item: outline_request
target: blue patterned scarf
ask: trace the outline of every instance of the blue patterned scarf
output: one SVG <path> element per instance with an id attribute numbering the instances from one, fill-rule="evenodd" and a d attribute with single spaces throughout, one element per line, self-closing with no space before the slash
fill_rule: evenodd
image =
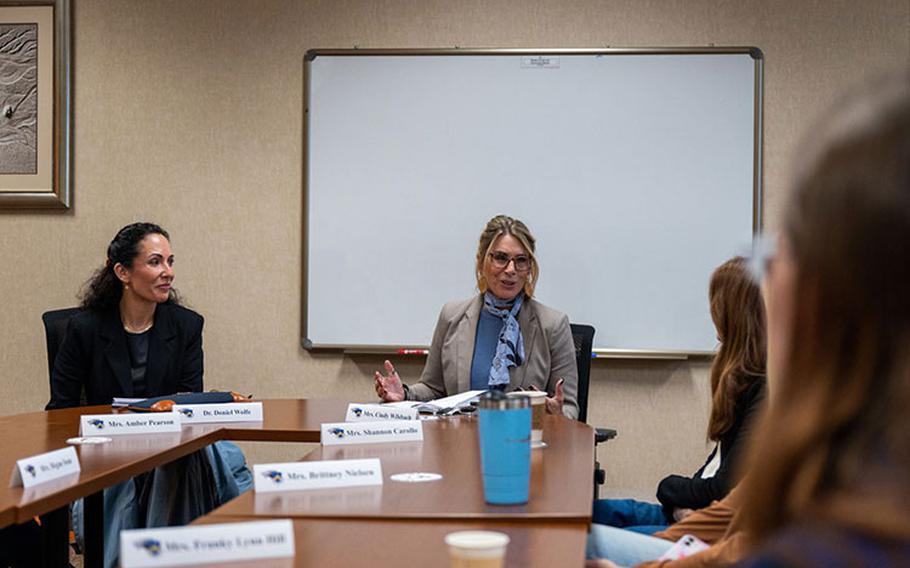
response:
<path id="1" fill-rule="evenodd" d="M 510 381 L 509 368 L 523 365 L 525 354 L 522 334 L 516 317 L 519 312 L 523 302 L 524 294 L 519 294 L 512 302 L 511 309 L 508 308 L 510 302 L 501 300 L 487 291 L 484 295 L 484 311 L 501 319 L 503 323 L 490 371 L 489 385 L 492 387 L 508 385 Z"/>

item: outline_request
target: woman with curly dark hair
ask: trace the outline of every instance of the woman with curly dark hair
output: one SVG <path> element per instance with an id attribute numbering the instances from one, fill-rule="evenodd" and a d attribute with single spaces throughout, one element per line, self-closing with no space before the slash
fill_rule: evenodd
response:
<path id="1" fill-rule="evenodd" d="M 183 392 L 200 392 L 203 388 L 202 316 L 181 305 L 173 287 L 174 261 L 169 234 L 156 224 L 141 222 L 123 226 L 108 246 L 106 261 L 85 286 L 80 310 L 70 321 L 52 370 L 49 409 L 73 407 L 85 403 L 92 405 L 111 404 L 114 397 L 147 398 Z M 114 566 L 118 557 L 119 531 L 123 529 L 184 524 L 210 511 L 252 484 L 240 449 L 225 441 L 205 449 L 105 490 L 105 566 Z M 78 538 L 81 534 L 80 508 L 74 507 L 74 526 Z"/>
<path id="2" fill-rule="evenodd" d="M 83 389 L 87 404 L 109 404 L 115 396 L 141 398 L 179 392 L 199 392 L 203 386 L 202 316 L 180 305 L 172 285 L 174 278 L 174 261 L 168 233 L 159 226 L 149 223 L 134 223 L 121 229 L 108 246 L 106 262 L 87 284 L 82 299 L 82 311 L 72 318 L 52 371 L 50 409 L 78 406 Z"/>

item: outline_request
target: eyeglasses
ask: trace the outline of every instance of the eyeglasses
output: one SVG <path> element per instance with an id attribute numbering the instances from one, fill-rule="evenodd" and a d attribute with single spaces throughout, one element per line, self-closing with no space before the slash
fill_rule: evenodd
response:
<path id="1" fill-rule="evenodd" d="M 517 272 L 524 272 L 528 271 L 531 265 L 531 261 L 529 257 L 521 255 L 512 257 L 503 252 L 490 252 L 489 256 L 491 260 L 491 264 L 497 269 L 504 269 L 508 266 L 510 262 L 514 263 L 514 267 Z"/>
<path id="2" fill-rule="evenodd" d="M 760 284 L 767 275 L 769 271 L 770 265 L 777 254 L 777 241 L 776 234 L 759 234 L 754 237 L 750 253 L 746 255 L 747 259 L 747 267 L 749 274 L 753 281 Z"/>

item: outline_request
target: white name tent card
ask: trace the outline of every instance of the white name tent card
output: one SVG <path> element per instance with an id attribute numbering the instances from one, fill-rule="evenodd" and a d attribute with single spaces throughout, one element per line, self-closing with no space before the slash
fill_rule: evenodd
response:
<path id="1" fill-rule="evenodd" d="M 419 412 L 413 408 L 390 408 L 382 405 L 372 404 L 364 404 L 350 403 L 348 407 L 345 419 L 346 422 L 363 422 L 393 420 L 419 420 Z"/>
<path id="2" fill-rule="evenodd" d="M 9 485 L 14 487 L 21 485 L 26 488 L 82 471 L 74 447 L 70 446 L 65 448 L 18 460 Z"/>
<path id="3" fill-rule="evenodd" d="M 163 412 L 161 413 L 133 414 L 117 414 L 83 415 L 80 421 L 80 436 L 109 436 L 133 434 L 166 433 L 181 432 L 181 418 L 173 412 Z"/>
<path id="4" fill-rule="evenodd" d="M 263 418 L 263 407 L 261 402 L 244 403 L 202 404 L 173 405 L 173 411 L 179 413 L 181 419 L 184 424 L 219 422 L 261 422 Z"/>
<path id="5" fill-rule="evenodd" d="M 293 526 L 292 520 L 276 520 L 132 530 L 123 530 L 120 534 L 120 560 L 122 568 L 135 568 L 208 564 L 257 559 L 289 557 L 295 554 Z"/>
<path id="6" fill-rule="evenodd" d="M 254 488 L 256 492 L 290 491 L 373 485 L 382 485 L 383 479 L 380 460 L 376 458 L 350 460 L 330 460 L 324 461 L 259 464 L 254 465 Z"/>
<path id="7" fill-rule="evenodd" d="M 390 420 L 386 421 L 366 422 L 321 423 L 321 445 L 365 444 L 372 443 L 418 441 L 423 441 L 422 422 L 418 420 Z"/>

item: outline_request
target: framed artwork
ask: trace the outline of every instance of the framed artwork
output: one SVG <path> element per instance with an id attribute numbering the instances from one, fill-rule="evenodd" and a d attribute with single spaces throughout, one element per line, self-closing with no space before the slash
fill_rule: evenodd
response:
<path id="1" fill-rule="evenodd" d="M 0 209 L 68 209 L 72 203 L 72 153 L 71 130 L 72 120 L 71 97 L 70 0 L 19 0 L 14 2 L 0 1 Z"/>

